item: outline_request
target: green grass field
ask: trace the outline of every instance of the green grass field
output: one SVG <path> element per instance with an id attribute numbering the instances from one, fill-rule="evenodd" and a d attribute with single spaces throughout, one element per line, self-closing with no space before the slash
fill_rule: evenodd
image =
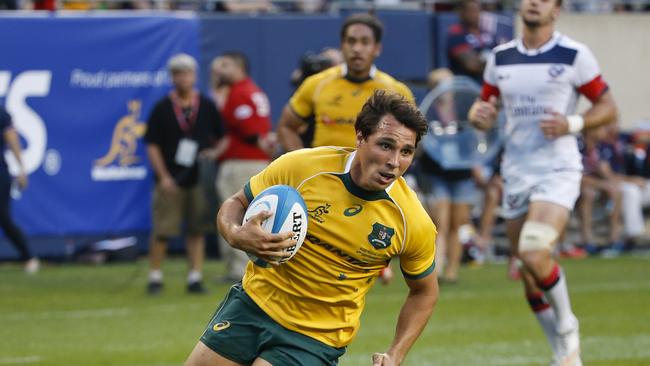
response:
<path id="1" fill-rule="evenodd" d="M 188 296 L 184 290 L 185 264 L 180 258 L 165 263 L 166 291 L 161 297 L 152 298 L 145 296 L 146 263 L 96 266 L 76 265 L 47 265 L 36 276 L 26 276 L 18 265 L 0 265 L 0 365 L 99 366 L 103 365 L 154 366 L 181 365 L 197 340 L 211 314 L 227 290 L 226 286 L 208 282 L 212 293 L 207 296 Z M 519 284 L 506 280 L 504 265 L 489 265 L 478 269 L 464 268 L 460 285 L 441 288 L 441 297 L 433 317 L 404 364 L 409 365 L 463 366 L 484 365 L 548 365 L 550 354 L 541 331 L 527 308 Z M 608 260 L 596 259 L 562 262 L 568 277 L 575 310 L 581 321 L 584 363 L 588 366 L 650 366 L 650 256 Z M 395 320 L 406 290 L 400 278 L 389 286 L 376 286 L 369 296 L 360 334 L 339 363 L 344 366 L 370 365 L 370 355 L 385 348 L 392 338 Z M 207 279 L 215 278 L 221 270 L 219 262 L 208 262 L 206 270 Z"/>

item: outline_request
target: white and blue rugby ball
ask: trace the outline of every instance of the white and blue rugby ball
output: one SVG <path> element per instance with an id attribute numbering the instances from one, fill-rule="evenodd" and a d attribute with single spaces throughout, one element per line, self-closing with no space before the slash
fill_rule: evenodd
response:
<path id="1" fill-rule="evenodd" d="M 276 185 L 268 188 L 258 194 L 250 204 L 246 211 L 243 219 L 243 223 L 249 221 L 251 217 L 263 211 L 269 211 L 273 215 L 262 223 L 262 229 L 267 232 L 274 233 L 293 231 L 296 244 L 286 249 L 291 255 L 281 260 L 282 264 L 292 258 L 298 251 L 305 239 L 308 226 L 308 218 L 306 205 L 300 193 L 293 187 L 286 185 Z M 265 261 L 249 253 L 249 258 L 256 264 L 263 267 L 269 266 Z"/>

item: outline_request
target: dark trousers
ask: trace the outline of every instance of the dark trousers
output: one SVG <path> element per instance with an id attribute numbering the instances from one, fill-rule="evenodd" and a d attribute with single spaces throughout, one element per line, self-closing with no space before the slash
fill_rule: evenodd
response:
<path id="1" fill-rule="evenodd" d="M 16 225 L 11 216 L 10 207 L 11 199 L 10 195 L 11 185 L 13 179 L 6 169 L 0 169 L 0 226 L 10 241 L 19 252 L 22 260 L 29 260 L 32 256 L 27 246 L 26 239 L 21 229 Z"/>

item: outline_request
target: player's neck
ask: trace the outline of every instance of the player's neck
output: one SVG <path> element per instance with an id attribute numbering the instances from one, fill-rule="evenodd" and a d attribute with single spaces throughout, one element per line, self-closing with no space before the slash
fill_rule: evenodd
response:
<path id="1" fill-rule="evenodd" d="M 186 90 L 180 89 L 175 89 L 176 94 L 180 103 L 183 107 L 190 106 L 191 106 L 193 101 L 194 91 L 193 89 Z"/>
<path id="2" fill-rule="evenodd" d="M 238 74 L 237 76 L 233 78 L 233 83 L 231 84 L 235 84 L 240 82 L 248 78 L 246 74 Z"/>
<path id="3" fill-rule="evenodd" d="M 537 49 L 544 45 L 552 39 L 554 31 L 554 28 L 552 24 L 547 25 L 535 27 L 529 27 L 525 26 L 523 29 L 523 33 L 522 40 L 524 46 L 528 49 Z"/>
<path id="4" fill-rule="evenodd" d="M 470 33 L 480 33 L 480 29 L 479 24 L 465 23 L 464 24 L 465 30 Z"/>

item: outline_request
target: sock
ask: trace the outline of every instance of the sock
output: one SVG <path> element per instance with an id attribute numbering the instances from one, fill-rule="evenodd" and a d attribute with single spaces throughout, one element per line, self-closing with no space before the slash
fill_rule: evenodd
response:
<path id="1" fill-rule="evenodd" d="M 150 270 L 149 275 L 149 282 L 162 283 L 163 279 L 163 274 L 161 270 Z"/>
<path id="2" fill-rule="evenodd" d="M 537 319 L 541 326 L 549 344 L 550 344 L 554 354 L 556 353 L 556 344 L 555 340 L 556 330 L 555 328 L 556 324 L 556 318 L 555 313 L 548 301 L 544 298 L 544 294 L 540 291 L 535 293 L 530 293 L 526 295 L 529 304 Z"/>
<path id="3" fill-rule="evenodd" d="M 546 298 L 552 306 L 556 316 L 556 330 L 559 334 L 563 334 L 575 328 L 577 321 L 572 311 L 565 277 L 562 272 L 558 264 L 556 263 L 550 275 L 545 279 L 539 282 L 538 285 L 544 292 Z"/>
<path id="4" fill-rule="evenodd" d="M 201 272 L 194 270 L 190 270 L 189 274 L 188 272 L 187 282 L 190 284 L 194 283 L 199 282 L 202 280 L 202 276 Z"/>

